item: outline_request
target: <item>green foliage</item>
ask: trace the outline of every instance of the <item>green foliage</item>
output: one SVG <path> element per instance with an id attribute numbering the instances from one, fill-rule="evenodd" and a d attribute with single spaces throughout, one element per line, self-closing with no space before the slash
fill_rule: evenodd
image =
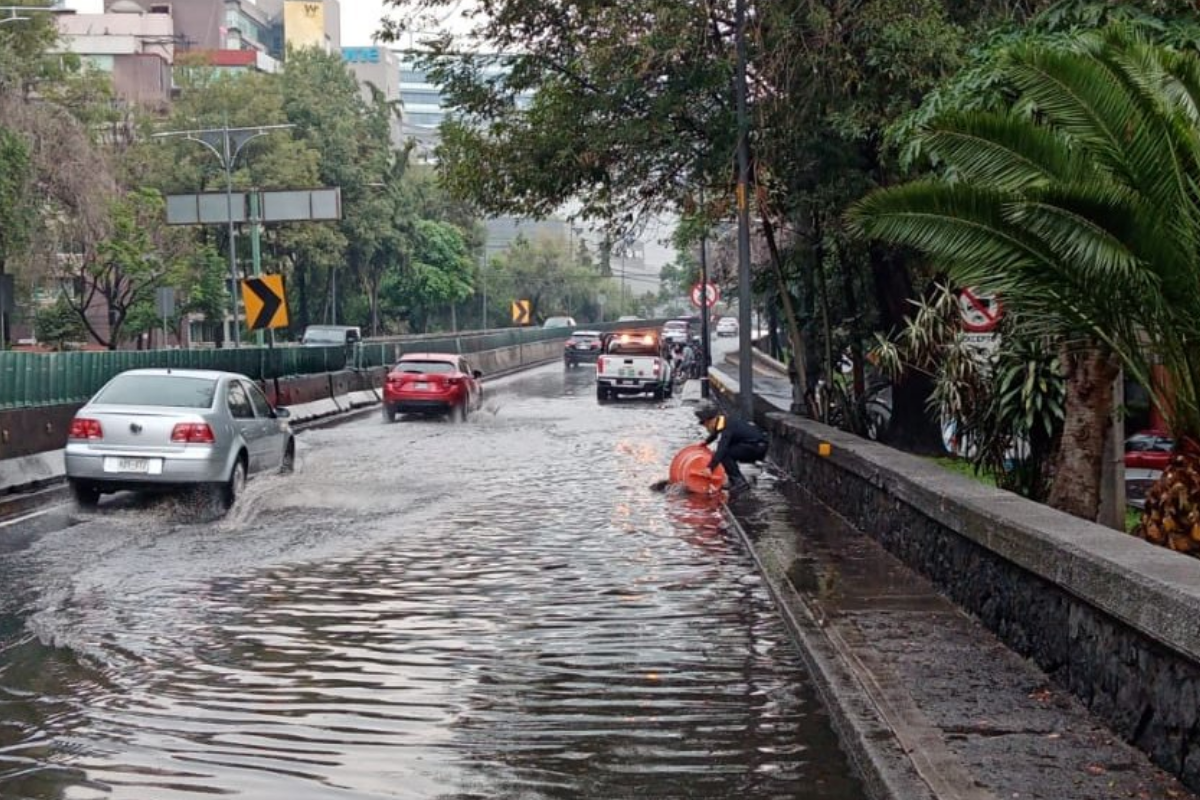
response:
<path id="1" fill-rule="evenodd" d="M 23 138 L 6 128 L 0 125 L 0 272 L 3 272 L 6 261 L 25 247 L 28 239 L 33 209 L 27 201 L 27 193 L 31 177 L 31 168 L 28 148 Z"/>
<path id="2" fill-rule="evenodd" d="M 972 342 L 961 330 L 958 295 L 950 287 L 939 283 L 928 298 L 915 303 L 912 319 L 896 337 L 878 339 L 874 355 L 885 371 L 896 377 L 909 370 L 924 372 L 933 378 L 933 391 L 929 399 L 930 410 L 944 423 L 952 420 L 960 448 L 977 473 L 991 475 L 997 485 L 1039 501 L 1048 497 L 1053 457 L 1061 435 L 1064 416 L 1065 385 L 1062 366 L 1056 352 L 1059 341 L 1031 332 L 1019 317 L 1010 313 L 1005 319 L 994 347 Z"/>
<path id="3" fill-rule="evenodd" d="M 1200 107 L 1200 57 L 1155 45 L 1123 26 L 1078 37 L 1069 49 L 1039 44 L 1012 48 L 1004 76 L 1019 93 L 1013 108 L 1036 109 L 1036 113 L 948 115 L 935 121 L 921 135 L 948 167 L 947 176 L 878 192 L 856 206 L 852 221 L 866 234 L 920 249 L 938 259 L 958 283 L 1002 292 L 1008 307 L 1019 311 L 1044 331 L 1092 336 L 1118 355 L 1129 377 L 1150 388 L 1178 438 L 1200 436 L 1200 359 L 1196 355 L 1200 332 L 1200 205 L 1193 190 L 1200 179 L 1200 139 L 1196 135 L 1196 108 Z M 1151 372 L 1156 359 L 1168 367 L 1173 383 L 1170 402 Z"/>
<path id="4" fill-rule="evenodd" d="M 181 313 L 200 313 L 210 320 L 220 320 L 230 306 L 227 285 L 227 264 L 210 246 L 202 245 L 188 255 L 188 275 L 184 289 L 185 299 L 181 306 Z"/>
<path id="5" fill-rule="evenodd" d="M 95 252 L 81 262 L 73 278 L 83 286 L 83 293 L 70 302 L 94 338 L 114 350 L 121 340 L 123 329 L 132 315 L 140 312 L 144 329 L 147 304 L 152 308 L 155 291 L 159 286 L 177 286 L 185 276 L 191 247 L 186 233 L 166 226 L 164 216 L 165 201 L 156 190 L 141 189 L 116 198 L 112 203 L 110 232 L 98 245 Z M 97 297 L 102 298 L 108 309 L 108 331 L 97 330 L 87 319 L 86 312 Z"/>
<path id="6" fill-rule="evenodd" d="M 418 220 L 412 237 L 413 253 L 405 272 L 389 274 L 384 280 L 383 295 L 396 307 L 407 307 L 414 319 L 423 323 L 433 309 L 462 301 L 471 294 L 474 267 L 461 232 L 449 223 Z"/>
<path id="7" fill-rule="evenodd" d="M 1192 4 L 1178 0 L 1136 0 L 1132 2 L 1113 3 L 1102 0 L 1060 0 L 1043 9 L 1030 20 L 1010 19 L 984 32 L 967 52 L 964 67 L 925 95 L 917 107 L 897 119 L 887 130 L 888 145 L 898 151 L 900 164 L 905 169 L 921 168 L 929 161 L 938 164 L 936 151 L 919 132 L 946 114 L 972 112 L 1002 112 L 1011 107 L 1020 92 L 1009 78 L 1007 67 L 1008 57 L 1016 48 L 1031 47 L 1067 51 L 1072 49 L 1078 36 L 1112 25 L 1121 25 L 1145 38 L 1174 48 L 1195 50 L 1200 48 L 1200 27 Z"/>
<path id="8" fill-rule="evenodd" d="M 694 1 L 649 3 L 634 15 L 622 6 L 596 0 L 567 4 L 511 0 L 496 4 L 472 35 L 483 47 L 465 48 L 449 38 L 428 42 L 425 67 L 457 114 L 443 129 L 438 161 L 448 190 L 490 212 L 549 217 L 571 200 L 580 203 L 580 216 L 610 222 L 615 229 L 628 229 L 649 213 L 674 206 L 690 190 L 689 179 L 706 158 L 725 184 L 734 130 L 729 82 L 732 71 L 732 39 L 729 17 L 713 5 Z M 452 5 L 452 0 L 425 0 L 407 5 L 411 18 Z M 464 55 L 463 50 L 504 54 L 498 56 Z"/>
<path id="9" fill-rule="evenodd" d="M 30 11 L 18 13 L 24 19 L 0 25 L 0 94 L 10 93 L 25 94 L 33 90 L 39 79 L 56 68 L 55 59 L 46 57 L 47 52 L 58 39 L 58 35 L 53 14 Z M 12 0 L 4 5 L 45 5 L 37 3 Z"/>
<path id="10" fill-rule="evenodd" d="M 34 317 L 34 332 L 39 342 L 49 344 L 57 350 L 65 350 L 69 343 L 82 342 L 86 337 L 86 331 L 80 317 L 65 297 L 60 295 L 53 304 L 39 308 Z"/>

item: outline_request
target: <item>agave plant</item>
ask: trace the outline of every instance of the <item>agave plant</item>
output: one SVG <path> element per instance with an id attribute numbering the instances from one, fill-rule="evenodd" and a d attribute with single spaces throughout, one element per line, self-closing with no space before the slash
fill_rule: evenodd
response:
<path id="1" fill-rule="evenodd" d="M 1187 444 L 1200 438 L 1200 212 L 1200 57 L 1144 42 L 1123 28 L 1080 36 L 1068 47 L 1030 46 L 1013 50 L 1005 73 L 1019 98 L 1007 114 L 948 114 L 922 132 L 926 147 L 946 168 L 941 176 L 874 192 L 851 210 L 851 222 L 862 234 L 914 247 L 934 256 L 956 282 L 1002 293 L 1008 306 L 1061 340 L 1087 343 L 1061 353 L 1068 380 L 1062 453 L 1050 502 L 1087 517 L 1097 508 L 1102 436 L 1111 407 L 1110 386 L 1118 366 L 1148 389 L 1182 448 L 1147 507 L 1143 532 L 1182 549 L 1200 548 L 1168 534 L 1196 530 L 1191 511 L 1200 506 L 1200 461 Z M 1169 384 L 1156 379 L 1156 361 L 1170 374 Z M 1084 503 L 1070 501 L 1090 492 Z"/>

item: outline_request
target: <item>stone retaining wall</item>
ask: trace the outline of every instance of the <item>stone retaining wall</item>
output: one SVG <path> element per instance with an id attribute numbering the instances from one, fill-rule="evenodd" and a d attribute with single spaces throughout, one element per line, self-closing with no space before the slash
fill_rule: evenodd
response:
<path id="1" fill-rule="evenodd" d="M 804 487 L 913 568 L 933 580 L 947 596 L 980 619 L 1015 651 L 1033 660 L 1060 685 L 1077 695 L 1113 729 L 1195 790 L 1200 785 L 1200 562 L 949 472 L 928 461 L 798 417 L 760 408 L 759 421 L 772 433 L 771 458 Z M 829 456 L 818 455 L 823 441 L 832 447 Z"/>

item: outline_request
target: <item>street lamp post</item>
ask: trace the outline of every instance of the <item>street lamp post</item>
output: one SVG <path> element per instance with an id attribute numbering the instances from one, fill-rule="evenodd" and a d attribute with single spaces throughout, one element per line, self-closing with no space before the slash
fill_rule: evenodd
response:
<path id="1" fill-rule="evenodd" d="M 28 21 L 32 17 L 25 16 L 21 16 L 21 13 L 36 12 L 40 11 L 45 12 L 54 11 L 62 8 L 58 3 L 47 5 L 0 6 L 0 13 L 6 14 L 0 20 L 0 25 L 13 22 L 24 21 Z"/>
<path id="2" fill-rule="evenodd" d="M 168 131 L 153 134 L 153 138 L 179 137 L 201 144 L 216 156 L 225 173 L 229 244 L 228 248 L 231 303 L 233 323 L 232 340 L 235 347 L 241 346 L 240 319 L 238 300 L 238 283 L 232 193 L 232 177 L 233 167 L 242 150 L 250 141 L 274 131 L 296 127 L 290 124 L 280 124 L 250 127 L 230 128 L 227 123 L 220 128 Z"/>
<path id="3" fill-rule="evenodd" d="M 749 128 L 747 108 L 747 59 L 745 34 L 746 0 L 736 0 L 735 7 L 736 66 L 735 82 L 737 127 L 737 155 L 738 169 L 737 192 L 737 217 L 738 223 L 737 240 L 738 262 L 739 330 L 739 405 L 742 416 L 748 420 L 753 420 L 753 373 L 751 335 L 751 295 L 748 193 L 749 173 Z"/>

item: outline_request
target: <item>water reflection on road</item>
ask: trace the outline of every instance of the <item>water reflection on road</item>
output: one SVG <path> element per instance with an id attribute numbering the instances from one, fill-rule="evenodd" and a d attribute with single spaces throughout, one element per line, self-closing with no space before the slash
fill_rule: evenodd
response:
<path id="1" fill-rule="evenodd" d="M 700 435 L 687 408 L 632 401 L 597 407 L 590 371 L 552 367 L 489 387 L 484 410 L 462 425 L 414 419 L 388 426 L 375 417 L 301 435 L 299 474 L 254 480 L 235 513 L 217 524 L 194 524 L 174 503 L 118 498 L 6 551 L 0 569 L 0 798 L 192 798 L 214 794 L 259 798 L 836 798 L 860 797 L 791 644 L 748 557 L 711 502 L 650 492 L 676 450 Z"/>

